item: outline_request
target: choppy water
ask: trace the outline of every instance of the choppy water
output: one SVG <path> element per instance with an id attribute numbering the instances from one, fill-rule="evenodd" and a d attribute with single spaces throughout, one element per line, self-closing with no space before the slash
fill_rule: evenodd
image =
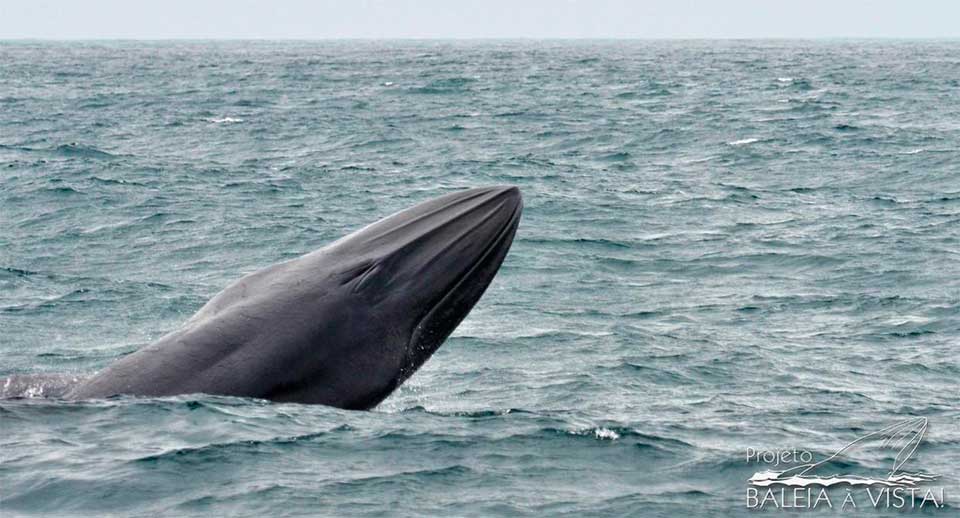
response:
<path id="1" fill-rule="evenodd" d="M 6 43 L 0 55 L 0 375 L 29 372 L 90 373 L 176 327 L 231 280 L 260 267 L 301 254 L 414 202 L 461 187 L 506 183 L 521 186 L 527 208 L 513 248 L 493 286 L 455 334 L 417 375 L 373 413 L 205 396 L 77 402 L 10 400 L 0 402 L 0 514 L 65 516 L 562 515 L 704 516 L 744 514 L 747 478 L 765 467 L 746 463 L 746 449 L 802 448 L 825 456 L 865 433 L 917 415 L 929 418 L 929 429 L 908 468 L 940 475 L 952 514 L 960 497 L 960 42 L 704 42 Z M 877 448 L 837 466 L 838 471 L 874 470 L 892 463 L 897 452 Z"/>

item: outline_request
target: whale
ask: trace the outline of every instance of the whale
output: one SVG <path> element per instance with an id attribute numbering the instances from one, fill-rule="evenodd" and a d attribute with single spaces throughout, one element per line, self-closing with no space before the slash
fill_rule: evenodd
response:
<path id="1" fill-rule="evenodd" d="M 421 367 L 459 325 L 486 291 L 508 253 L 519 224 L 523 205 L 521 192 L 514 186 L 493 186 L 463 190 L 439 196 L 387 217 L 298 258 L 267 267 L 238 279 L 212 298 L 180 327 L 150 344 L 119 359 L 92 376 L 48 393 L 70 400 L 97 399 L 123 395 L 155 397 L 200 393 L 329 406 L 353 410 L 371 409 L 380 403 Z"/>

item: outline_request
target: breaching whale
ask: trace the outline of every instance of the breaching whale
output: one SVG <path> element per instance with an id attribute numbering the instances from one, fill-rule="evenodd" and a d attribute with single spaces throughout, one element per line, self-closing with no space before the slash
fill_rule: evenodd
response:
<path id="1" fill-rule="evenodd" d="M 63 393 L 66 399 L 104 398 L 116 395 L 155 396 L 198 393 L 260 398 L 282 402 L 321 404 L 348 409 L 370 409 L 387 397 L 434 353 L 474 306 L 495 276 L 513 240 L 522 210 L 522 198 L 517 187 L 500 186 L 471 189 L 437 197 L 378 221 L 305 256 L 273 265 L 239 279 L 214 297 L 177 330 L 124 357 Z"/>

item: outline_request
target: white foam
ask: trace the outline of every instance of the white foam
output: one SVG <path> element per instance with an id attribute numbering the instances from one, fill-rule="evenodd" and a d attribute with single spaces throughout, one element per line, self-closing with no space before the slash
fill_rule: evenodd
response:
<path id="1" fill-rule="evenodd" d="M 212 123 L 222 123 L 227 124 L 244 122 L 244 119 L 240 118 L 228 117 L 224 117 L 220 118 L 211 118 L 206 120 Z"/>
<path id="2" fill-rule="evenodd" d="M 594 434 L 598 439 L 605 440 L 616 440 L 620 438 L 620 435 L 616 432 L 612 430 L 605 428 L 600 428 L 594 429 Z"/>
<path id="3" fill-rule="evenodd" d="M 739 140 L 728 142 L 728 145 L 734 146 L 738 146 L 751 144 L 759 141 L 761 139 L 755 138 L 747 138 Z"/>
<path id="4" fill-rule="evenodd" d="M 892 318 L 887 321 L 888 324 L 894 326 L 898 326 L 920 324 L 928 324 L 934 320 L 931 318 L 915 315 L 903 315 L 899 317 Z"/>

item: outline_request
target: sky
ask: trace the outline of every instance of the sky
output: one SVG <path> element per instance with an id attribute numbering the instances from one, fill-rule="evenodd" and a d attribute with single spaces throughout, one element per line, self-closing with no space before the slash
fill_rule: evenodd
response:
<path id="1" fill-rule="evenodd" d="M 174 38 L 209 39 L 453 38 L 937 38 L 960 38 L 960 0 L 489 0 L 4 0 L 0 0 L 0 39 L 169 39 Z"/>

